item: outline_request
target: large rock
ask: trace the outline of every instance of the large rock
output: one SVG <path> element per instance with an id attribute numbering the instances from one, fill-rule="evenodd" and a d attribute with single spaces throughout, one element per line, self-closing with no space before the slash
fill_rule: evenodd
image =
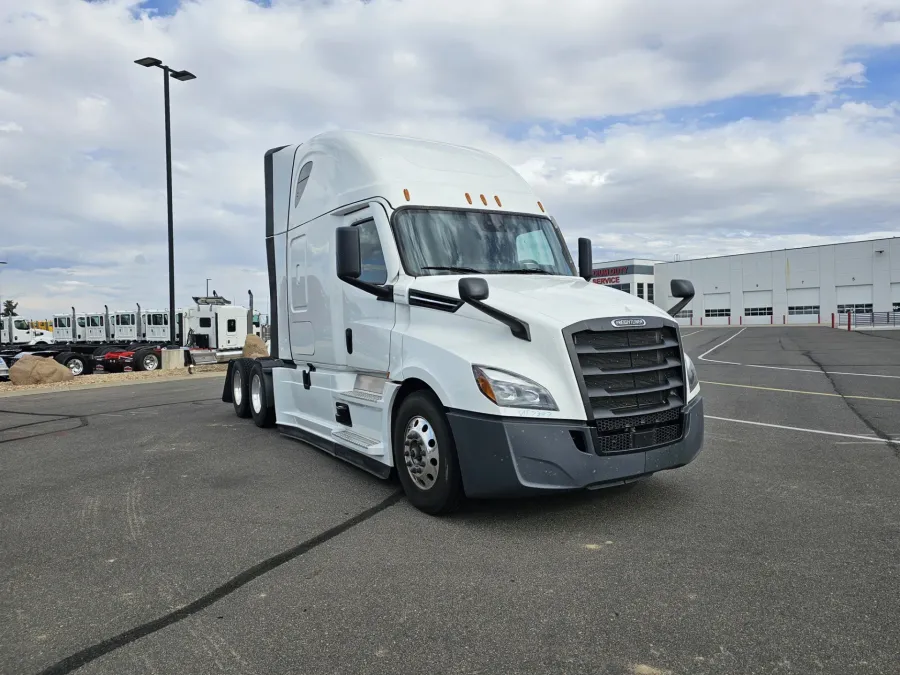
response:
<path id="1" fill-rule="evenodd" d="M 247 336 L 242 352 L 242 356 L 248 358 L 265 357 L 269 355 L 265 344 L 262 339 L 254 334 L 251 334 Z"/>
<path id="2" fill-rule="evenodd" d="M 52 358 L 29 356 L 18 358 L 9 370 L 9 379 L 15 385 L 24 385 L 58 383 L 73 380 L 74 376 L 69 368 L 58 363 Z"/>

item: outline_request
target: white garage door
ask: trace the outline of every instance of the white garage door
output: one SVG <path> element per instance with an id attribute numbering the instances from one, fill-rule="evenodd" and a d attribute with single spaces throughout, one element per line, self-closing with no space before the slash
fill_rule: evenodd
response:
<path id="1" fill-rule="evenodd" d="M 807 323 L 819 321 L 820 315 L 820 292 L 819 288 L 787 289 L 788 321 L 794 323 Z"/>
<path id="2" fill-rule="evenodd" d="M 731 314 L 730 303 L 731 293 L 711 293 L 709 294 L 704 294 L 704 314 L 703 319 L 704 323 L 713 324 L 729 324 Z"/>
<path id="3" fill-rule="evenodd" d="M 837 309 L 838 313 L 869 313 L 873 311 L 873 289 L 872 285 L 855 285 L 851 286 L 836 286 Z"/>
<path id="4" fill-rule="evenodd" d="M 760 290 L 758 291 L 745 291 L 743 294 L 743 315 L 740 322 L 749 324 L 760 323 L 771 323 L 773 310 L 772 290 Z"/>

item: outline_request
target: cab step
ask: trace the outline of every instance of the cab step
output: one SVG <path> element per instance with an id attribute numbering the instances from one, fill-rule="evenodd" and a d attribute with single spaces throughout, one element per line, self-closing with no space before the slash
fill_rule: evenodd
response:
<path id="1" fill-rule="evenodd" d="M 370 438 L 348 429 L 341 429 L 332 432 L 332 436 L 334 440 L 342 445 L 346 446 L 370 456 L 380 456 L 384 454 L 384 447 L 380 440 Z"/>
<path id="2" fill-rule="evenodd" d="M 381 408 L 384 402 L 381 393 L 358 389 L 340 391 L 338 395 L 340 399 L 356 404 L 370 407 Z"/>

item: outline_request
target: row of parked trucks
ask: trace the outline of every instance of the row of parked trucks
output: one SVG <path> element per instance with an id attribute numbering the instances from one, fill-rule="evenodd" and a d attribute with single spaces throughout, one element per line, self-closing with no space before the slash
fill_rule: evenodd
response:
<path id="1" fill-rule="evenodd" d="M 195 307 L 177 310 L 175 314 L 175 341 L 171 340 L 169 312 L 142 309 L 139 304 L 132 310 L 109 311 L 105 306 L 103 313 L 76 313 L 74 306 L 70 313 L 53 315 L 51 332 L 33 328 L 28 320 L 16 317 L 4 317 L 0 346 L 0 357 L 8 366 L 26 354 L 53 358 L 77 375 L 97 371 L 134 370 L 154 370 L 160 367 L 162 347 L 187 348 L 190 358 L 203 354 L 218 361 L 227 359 L 240 352 L 249 333 L 263 337 L 264 328 L 259 315 L 253 313 L 251 292 L 251 309 L 231 304 L 228 300 L 218 295 L 193 297 Z"/>

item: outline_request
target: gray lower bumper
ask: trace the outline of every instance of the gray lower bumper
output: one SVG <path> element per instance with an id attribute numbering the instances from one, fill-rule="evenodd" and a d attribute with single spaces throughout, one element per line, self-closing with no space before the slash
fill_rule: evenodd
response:
<path id="1" fill-rule="evenodd" d="M 459 411 L 448 411 L 448 418 L 455 438 L 465 492 L 470 497 L 510 497 L 546 492 L 569 491 L 620 483 L 664 470 L 684 466 L 693 460 L 702 448 L 704 429 L 702 397 L 696 397 L 685 409 L 685 430 L 681 440 L 673 444 L 642 451 L 602 455 L 594 452 L 588 425 L 568 422 L 526 421 L 504 417 L 489 417 L 469 415 Z M 578 437 L 581 447 L 575 442 Z"/>

